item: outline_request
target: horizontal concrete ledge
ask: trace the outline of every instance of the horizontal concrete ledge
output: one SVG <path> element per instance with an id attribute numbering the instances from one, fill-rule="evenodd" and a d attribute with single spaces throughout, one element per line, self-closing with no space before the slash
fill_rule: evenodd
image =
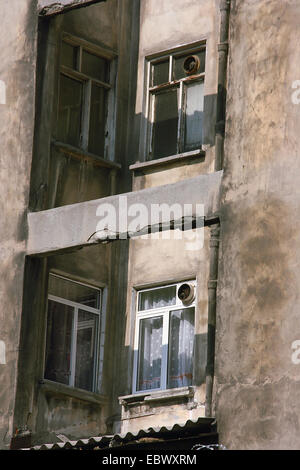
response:
<path id="1" fill-rule="evenodd" d="M 167 157 L 149 161 L 143 162 L 137 162 L 129 166 L 130 171 L 146 172 L 148 170 L 152 170 L 158 168 L 160 169 L 161 167 L 168 166 L 172 164 L 182 163 L 195 162 L 201 159 L 205 158 L 205 150 L 197 150 L 195 151 L 187 152 L 180 154 L 174 155 Z"/>
<path id="2" fill-rule="evenodd" d="M 27 255 L 42 255 L 47 256 L 56 252 L 65 251 L 117 239 L 125 239 L 151 232 L 167 229 L 173 224 L 175 229 L 187 221 L 187 225 L 182 229 L 191 229 L 190 223 L 201 222 L 197 227 L 203 226 L 203 218 L 211 219 L 219 210 L 219 194 L 222 175 L 222 171 L 199 176 L 172 184 L 116 195 L 103 198 L 28 214 L 28 232 Z M 159 220 L 154 220 L 151 216 L 154 207 L 161 209 Z"/>
<path id="3" fill-rule="evenodd" d="M 61 395 L 87 402 L 96 404 L 101 405 L 105 405 L 108 401 L 108 397 L 95 393 L 73 387 L 68 386 L 60 383 L 45 379 L 40 379 L 39 384 L 43 392 L 56 396 Z"/>
<path id="4" fill-rule="evenodd" d="M 38 0 L 38 14 L 41 16 L 49 16 L 65 12 L 70 10 L 76 8 L 84 7 L 93 4 L 102 2 L 107 0 L 56 0 L 58 1 L 50 0 Z"/>
<path id="5" fill-rule="evenodd" d="M 124 396 L 119 397 L 119 403 L 124 406 L 135 406 L 143 402 L 159 402 L 191 398 L 195 395 L 195 391 L 193 386 L 187 386 L 187 387 L 151 392 L 151 390 L 146 390 L 146 391 L 130 395 Z"/>

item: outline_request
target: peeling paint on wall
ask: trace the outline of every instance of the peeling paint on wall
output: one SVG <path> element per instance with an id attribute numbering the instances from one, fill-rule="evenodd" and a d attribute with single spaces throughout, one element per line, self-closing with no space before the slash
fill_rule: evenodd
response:
<path id="1" fill-rule="evenodd" d="M 0 104 L 4 104 L 5 106 L 6 102 L 6 85 L 4 81 L 0 80 Z"/>
<path id="2" fill-rule="evenodd" d="M 6 363 L 6 346 L 4 341 L 0 340 L 0 364 L 5 365 Z"/>

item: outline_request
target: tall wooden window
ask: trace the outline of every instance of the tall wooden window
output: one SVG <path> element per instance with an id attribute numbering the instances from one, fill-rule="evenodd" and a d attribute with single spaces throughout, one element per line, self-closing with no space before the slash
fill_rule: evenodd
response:
<path id="1" fill-rule="evenodd" d="M 113 96 L 114 66 L 113 57 L 106 53 L 102 53 L 97 47 L 68 36 L 62 40 L 61 50 L 57 130 L 56 134 L 58 141 L 80 149 L 86 152 L 110 159 L 111 150 L 109 145 L 112 141 L 114 110 Z"/>

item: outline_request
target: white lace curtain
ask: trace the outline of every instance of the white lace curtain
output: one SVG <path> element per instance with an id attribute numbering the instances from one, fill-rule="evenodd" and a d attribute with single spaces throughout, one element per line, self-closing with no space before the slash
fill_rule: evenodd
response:
<path id="1" fill-rule="evenodd" d="M 193 358 L 194 336 L 194 308 L 189 308 L 171 312 L 170 319 L 169 352 L 169 361 L 168 368 L 169 372 L 168 377 L 168 388 L 174 388 L 192 385 L 193 373 Z"/>
<path id="2" fill-rule="evenodd" d="M 140 321 L 140 334 L 141 342 L 140 347 L 139 390 L 144 390 L 160 388 L 161 376 L 162 345 L 162 328 L 163 322 L 162 317 L 158 317 L 154 318 L 144 319 Z"/>
<path id="3" fill-rule="evenodd" d="M 193 378 L 193 359 L 194 337 L 194 308 L 187 308 L 170 312 L 169 336 L 168 353 L 168 388 L 176 388 L 191 385 Z M 161 388 L 162 346 L 163 317 L 158 317 L 148 318 L 140 321 L 140 340 L 139 373 L 138 386 L 140 391 L 144 390 Z"/>

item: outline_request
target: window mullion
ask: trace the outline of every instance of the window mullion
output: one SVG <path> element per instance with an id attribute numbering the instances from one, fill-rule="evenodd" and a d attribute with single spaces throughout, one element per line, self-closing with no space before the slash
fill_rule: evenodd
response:
<path id="1" fill-rule="evenodd" d="M 78 48 L 77 62 L 76 66 L 77 64 L 77 69 L 80 73 L 82 69 L 82 48 L 80 45 Z"/>
<path id="2" fill-rule="evenodd" d="M 82 132 L 81 141 L 82 149 L 88 151 L 89 139 L 90 116 L 91 100 L 92 81 L 88 80 L 85 84 L 84 91 L 83 115 L 82 118 Z"/>
<path id="3" fill-rule="evenodd" d="M 183 137 L 184 117 L 184 86 L 182 80 L 180 83 L 179 89 L 178 110 L 178 122 L 177 143 L 177 153 L 181 153 L 182 152 L 183 142 Z"/>
<path id="4" fill-rule="evenodd" d="M 150 109 L 150 124 L 149 122 L 150 127 L 149 144 L 149 155 L 153 156 L 152 155 L 153 149 L 153 127 L 154 123 L 155 107 L 155 93 L 151 93 L 150 96 L 150 100 L 149 98 L 150 104 L 149 103 Z"/>
<path id="5" fill-rule="evenodd" d="M 74 387 L 75 381 L 75 375 L 76 359 L 77 339 L 77 335 L 78 315 L 78 307 L 75 307 L 74 310 L 73 320 L 72 331 L 71 352 L 71 357 L 70 362 L 71 360 L 70 368 L 71 370 L 70 381 L 69 385 Z"/>
<path id="6" fill-rule="evenodd" d="M 167 387 L 167 382 L 168 360 L 168 352 L 169 330 L 169 311 L 166 311 L 163 316 L 163 327 L 162 348 L 162 357 L 161 378 L 161 389 L 166 389 Z"/>
<path id="7" fill-rule="evenodd" d="M 139 346 L 139 338 L 140 322 L 140 318 L 137 318 L 136 323 L 136 327 L 134 343 L 134 355 L 133 374 L 133 390 L 134 394 L 137 390 L 137 388 L 138 382 L 137 384 L 138 374 L 138 366 Z"/>
<path id="8" fill-rule="evenodd" d="M 174 62 L 173 57 L 174 56 L 170 55 L 169 60 L 169 82 L 172 82 L 173 80 L 173 64 Z"/>

